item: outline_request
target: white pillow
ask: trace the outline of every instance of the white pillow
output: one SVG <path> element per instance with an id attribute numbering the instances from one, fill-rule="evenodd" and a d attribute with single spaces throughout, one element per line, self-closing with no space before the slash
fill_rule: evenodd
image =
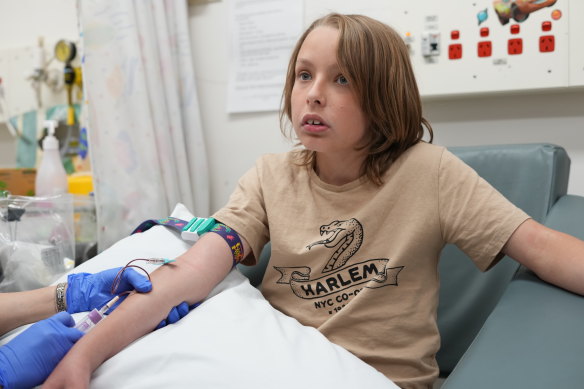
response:
<path id="1" fill-rule="evenodd" d="M 323 388 L 398 388 L 379 372 L 344 349 L 330 342 L 318 330 L 306 326 L 274 309 L 238 270 L 233 270 L 213 291 L 206 301 L 178 322 L 151 333 L 137 340 L 98 368 L 92 377 L 91 388 L 151 388 L 155 387 L 184 388 L 290 388 L 306 387 Z M 75 272 L 93 272 L 124 265 L 133 258 L 162 257 L 174 258 L 190 247 L 177 233 L 161 226 L 156 226 L 145 232 L 133 235 L 120 241 L 94 258 L 74 269 Z M 193 216 L 182 204 L 178 204 L 172 216 L 188 220 Z"/>

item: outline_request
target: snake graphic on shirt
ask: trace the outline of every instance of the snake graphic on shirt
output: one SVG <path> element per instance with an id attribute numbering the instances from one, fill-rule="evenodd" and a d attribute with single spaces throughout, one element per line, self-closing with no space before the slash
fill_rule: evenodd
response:
<path id="1" fill-rule="evenodd" d="M 328 308 L 328 313 L 332 315 L 344 307 L 352 297 L 354 297 L 364 289 L 376 289 L 388 286 L 398 286 L 398 275 L 405 266 L 396 266 L 388 267 L 390 259 L 382 257 L 363 259 L 356 263 L 347 264 L 355 255 L 360 248 L 364 240 L 364 230 L 362 224 L 356 219 L 352 218 L 343 221 L 336 220 L 326 225 L 321 225 L 319 231 L 322 239 L 309 244 L 305 249 L 310 250 L 315 246 L 321 245 L 329 249 L 333 253 L 325 258 L 326 263 L 320 275 L 311 275 L 313 268 L 306 266 L 273 266 L 280 274 L 277 284 L 288 285 L 297 297 L 308 300 L 314 300 L 314 309 Z"/>
<path id="2" fill-rule="evenodd" d="M 351 218 L 351 219 L 340 221 L 336 220 L 326 225 L 320 226 L 320 236 L 333 234 L 326 239 L 320 240 L 307 246 L 309 250 L 316 245 L 323 245 L 328 248 L 333 248 L 338 247 L 331 256 L 323 269 L 323 273 L 329 272 L 343 266 L 359 249 L 363 241 L 363 228 L 358 220 Z"/>

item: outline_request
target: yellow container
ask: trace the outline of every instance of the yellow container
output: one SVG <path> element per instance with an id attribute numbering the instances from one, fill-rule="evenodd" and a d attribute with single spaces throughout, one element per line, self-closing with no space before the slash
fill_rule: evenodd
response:
<path id="1" fill-rule="evenodd" d="M 68 189 L 69 193 L 79 195 L 88 195 L 93 192 L 93 188 L 92 175 L 90 174 L 75 174 L 68 177 Z"/>

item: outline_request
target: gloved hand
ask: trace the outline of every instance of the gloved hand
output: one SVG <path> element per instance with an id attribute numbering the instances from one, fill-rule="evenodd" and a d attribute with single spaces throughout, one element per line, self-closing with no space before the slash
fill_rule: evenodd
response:
<path id="1" fill-rule="evenodd" d="M 74 344 L 84 333 L 74 328 L 75 322 L 69 313 L 61 312 L 49 318 L 38 322 L 0 348 L 0 383 L 5 389 L 30 388 L 42 384 L 55 367 Z"/>
<path id="2" fill-rule="evenodd" d="M 195 308 L 199 304 L 196 304 L 189 308 L 188 303 L 184 302 L 171 309 L 170 313 L 166 319 L 161 321 L 155 329 L 160 329 L 168 324 L 172 324 L 177 322 L 185 316 L 187 315 L 190 310 Z"/>
<path id="3" fill-rule="evenodd" d="M 93 274 L 85 273 L 70 274 L 67 281 L 68 285 L 66 293 L 67 303 L 67 312 L 73 313 L 89 311 L 95 308 L 99 309 L 114 297 L 111 293 L 111 287 L 114 279 L 121 268 L 114 268 Z M 136 290 L 137 292 L 144 293 L 149 292 L 152 288 L 151 282 L 144 276 L 135 271 L 134 269 L 128 268 L 123 273 L 122 278 L 116 291 L 117 294 L 126 291 Z M 118 301 L 107 313 L 112 311 L 128 296 L 122 295 Z"/>
<path id="4" fill-rule="evenodd" d="M 87 273 L 81 273 L 71 274 L 68 276 L 67 299 L 67 311 L 70 313 L 89 311 L 95 308 L 99 309 L 114 297 L 111 293 L 111 286 L 116 276 L 121 268 L 115 268 L 93 274 Z M 152 284 L 148 279 L 131 268 L 129 268 L 124 271 L 116 293 L 133 290 L 143 293 L 150 292 L 152 288 Z M 162 328 L 168 324 L 175 323 L 183 317 L 192 309 L 199 304 L 190 307 L 184 302 L 170 310 L 168 317 L 160 322 L 156 329 Z M 109 314 L 127 297 L 123 294 L 118 301 L 111 309 L 105 313 Z"/>

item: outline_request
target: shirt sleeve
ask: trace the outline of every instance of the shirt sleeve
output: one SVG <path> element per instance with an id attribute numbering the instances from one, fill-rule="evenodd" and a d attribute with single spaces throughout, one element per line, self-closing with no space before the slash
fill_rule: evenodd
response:
<path id="1" fill-rule="evenodd" d="M 233 229 L 249 243 L 252 252 L 247 255 L 242 263 L 246 265 L 254 265 L 259 257 L 262 249 L 269 239 L 268 225 L 264 199 L 260 176 L 261 168 L 261 159 L 255 166 L 242 176 L 238 183 L 227 204 L 212 216 L 217 220 Z"/>
<path id="2" fill-rule="evenodd" d="M 481 177 L 470 167 L 447 150 L 444 150 L 440 163 L 439 178 L 439 209 L 441 230 L 445 241 L 456 245 L 469 256 L 482 271 L 488 270 L 502 258 L 501 250 L 514 231 L 530 216 L 513 204 Z"/>

